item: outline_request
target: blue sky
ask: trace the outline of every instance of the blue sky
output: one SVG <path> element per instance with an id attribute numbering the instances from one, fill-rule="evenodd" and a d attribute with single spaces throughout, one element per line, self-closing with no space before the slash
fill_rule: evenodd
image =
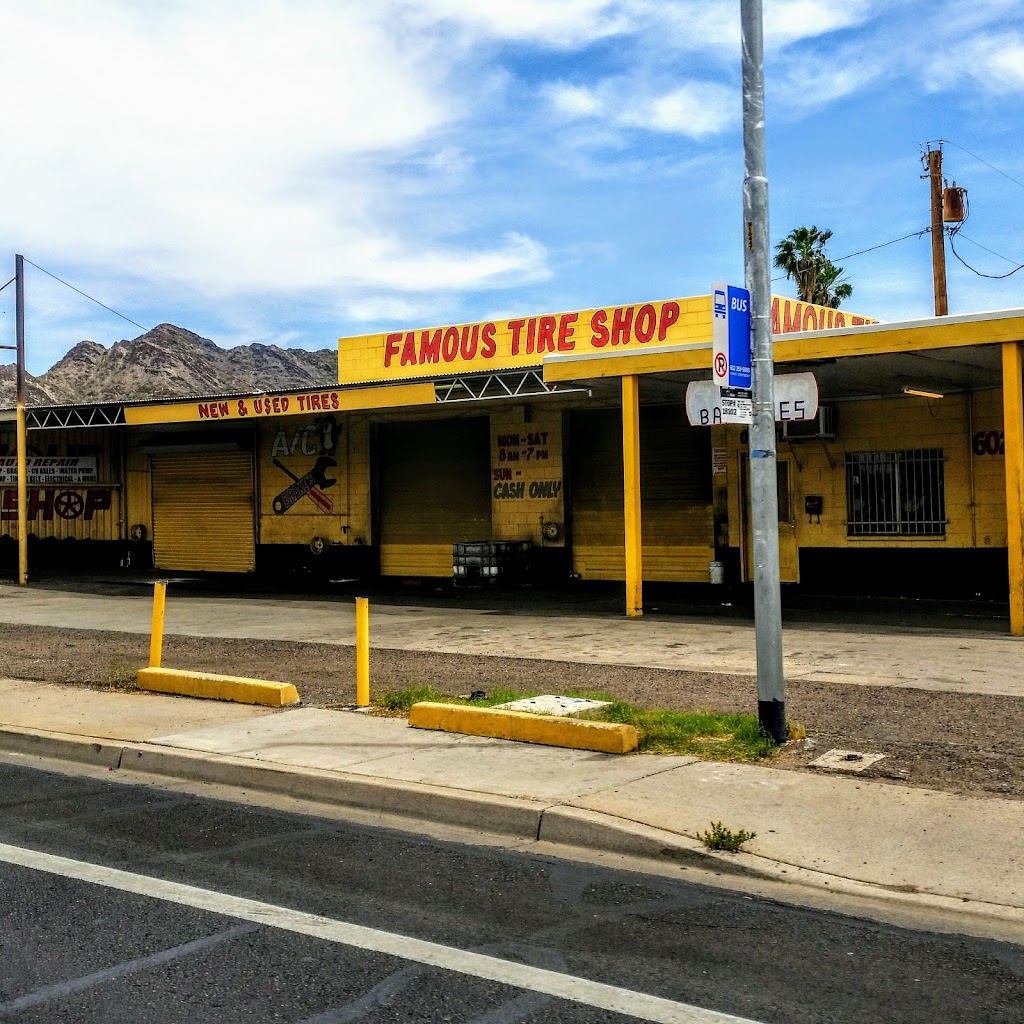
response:
<path id="1" fill-rule="evenodd" d="M 3 160 L 0 164 L 0 258 L 11 269 L 16 251 L 145 326 L 171 321 L 227 346 L 254 341 L 309 348 L 332 347 L 339 336 L 706 293 L 711 280 L 742 281 L 739 2 L 710 0 L 179 0 L 142 4 L 125 0 L 0 0 Z M 1024 262 L 1024 6 L 1017 0 L 765 0 L 767 147 L 772 240 L 805 223 L 833 230 L 830 252 L 855 287 L 848 308 L 887 320 L 932 314 L 930 239 L 916 237 L 845 261 L 839 258 L 929 226 L 928 193 L 919 159 L 925 142 L 944 139 L 946 177 L 968 188 L 972 214 L 956 248 L 978 271 L 999 275 Z M 107 345 L 142 332 L 29 267 L 27 281 L 29 370 L 39 374 L 85 337 Z M 1024 306 L 1024 271 L 1001 282 L 977 276 L 948 255 L 950 312 Z M 0 341 L 14 341 L 14 287 L 0 293 Z"/>

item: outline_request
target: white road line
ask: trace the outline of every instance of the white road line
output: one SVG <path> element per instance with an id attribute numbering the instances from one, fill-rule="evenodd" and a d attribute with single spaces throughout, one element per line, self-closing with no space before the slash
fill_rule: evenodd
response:
<path id="1" fill-rule="evenodd" d="M 258 930 L 258 925 L 248 924 L 238 926 L 143 957 L 129 961 L 77 978 L 53 984 L 0 1004 L 0 1016 L 7 1016 L 41 1004 L 73 995 L 99 985 L 206 950 L 224 942 Z"/>
<path id="2" fill-rule="evenodd" d="M 570 975 L 518 963 L 253 900 L 0 843 L 0 861 L 19 866 L 222 915 L 394 957 L 594 1007 L 659 1024 L 754 1024 L 758 1022 Z"/>

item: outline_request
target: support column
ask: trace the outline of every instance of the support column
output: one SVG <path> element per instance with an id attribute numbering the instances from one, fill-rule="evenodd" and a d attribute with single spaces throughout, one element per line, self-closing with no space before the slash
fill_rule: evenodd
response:
<path id="1" fill-rule="evenodd" d="M 626 616 L 637 617 L 642 615 L 642 554 L 641 521 L 638 376 L 634 375 L 622 377 L 622 411 L 624 492 Z"/>
<path id="2" fill-rule="evenodd" d="M 1002 363 L 1006 501 L 1009 581 L 1010 633 L 1016 636 L 1024 636 L 1024 382 L 1022 378 L 1022 342 L 1007 342 L 1002 344 Z"/>

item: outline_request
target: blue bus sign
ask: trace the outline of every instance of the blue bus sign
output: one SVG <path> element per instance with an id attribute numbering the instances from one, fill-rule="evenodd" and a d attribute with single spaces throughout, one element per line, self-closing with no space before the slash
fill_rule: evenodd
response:
<path id="1" fill-rule="evenodd" d="M 749 290 L 715 282 L 712 286 L 713 366 L 713 382 L 723 387 L 751 389 L 751 307 Z"/>

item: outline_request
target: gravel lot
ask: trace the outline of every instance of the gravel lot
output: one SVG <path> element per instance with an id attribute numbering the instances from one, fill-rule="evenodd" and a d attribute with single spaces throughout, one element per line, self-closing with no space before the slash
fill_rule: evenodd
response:
<path id="1" fill-rule="evenodd" d="M 800 771 L 817 754 L 834 747 L 886 754 L 886 758 L 863 777 L 949 791 L 1024 799 L 1024 700 L 1008 697 L 795 681 L 787 683 L 787 716 L 803 724 L 818 747 L 812 752 L 785 749 L 776 759 L 779 766 Z M 725 712 L 751 712 L 756 706 L 756 682 L 750 677 L 512 658 L 492 658 L 374 649 L 371 658 L 371 693 L 425 684 L 453 694 L 502 686 L 558 692 L 579 689 L 607 692 L 639 705 L 684 710 L 707 708 Z M 294 682 L 306 705 L 327 708 L 348 704 L 354 699 L 354 651 L 351 647 L 278 641 L 215 639 L 169 636 L 164 639 L 165 665 Z M 129 684 L 148 657 L 148 636 L 102 631 L 4 625 L 0 634 L 0 676 L 99 687 Z"/>

